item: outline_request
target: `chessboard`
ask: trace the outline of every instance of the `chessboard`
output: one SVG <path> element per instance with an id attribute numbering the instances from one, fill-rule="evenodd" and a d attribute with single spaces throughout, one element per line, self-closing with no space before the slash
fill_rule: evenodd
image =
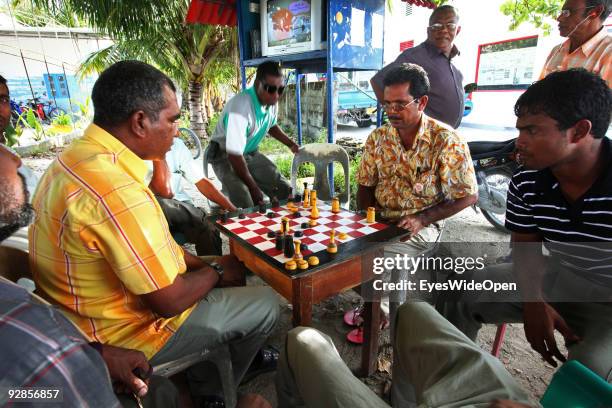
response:
<path id="1" fill-rule="evenodd" d="M 286 217 L 289 221 L 289 234 L 301 242 L 301 253 L 305 259 L 315 255 L 321 260 L 321 264 L 327 263 L 338 257 L 345 258 L 345 251 L 354 253 L 365 250 L 369 242 L 385 242 L 408 232 L 395 226 L 379 221 L 372 223 L 367 223 L 365 214 L 361 214 L 342 209 L 337 213 L 332 213 L 329 203 L 318 201 L 319 215 L 314 226 L 306 225 L 311 221 L 310 214 L 310 208 L 304 208 L 297 204 L 299 214 L 295 214 L 285 205 L 272 208 L 266 207 L 265 211 L 258 211 L 246 212 L 237 216 L 235 212 L 225 219 L 219 217 L 215 220 L 218 229 L 226 235 L 237 240 L 240 244 L 249 246 L 257 256 L 259 256 L 278 269 L 284 269 L 284 264 L 291 259 L 285 256 L 282 249 L 277 249 L 275 233 L 281 229 L 281 218 Z M 332 228 L 335 232 L 336 254 L 328 254 L 327 249 Z"/>

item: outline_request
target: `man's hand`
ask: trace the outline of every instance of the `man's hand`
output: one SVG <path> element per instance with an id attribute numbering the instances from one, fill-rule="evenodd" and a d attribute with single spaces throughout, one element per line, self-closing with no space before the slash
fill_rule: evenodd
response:
<path id="1" fill-rule="evenodd" d="M 488 408 L 534 408 L 530 405 L 528 405 L 516 402 L 509 400 L 495 400 L 490 404 Z"/>
<path id="2" fill-rule="evenodd" d="M 246 286 L 246 271 L 242 263 L 233 255 L 226 255 L 219 258 L 218 262 L 223 268 L 223 274 L 218 283 L 217 282 L 217 287 L 227 287 Z"/>
<path id="3" fill-rule="evenodd" d="M 532 348 L 540 354 L 545 361 L 549 362 L 552 366 L 557 367 L 557 363 L 554 358 L 565 363 L 566 358 L 558 349 L 554 335 L 555 329 L 559 331 L 563 336 L 567 345 L 580 341 L 580 338 L 574 334 L 565 321 L 557 312 L 554 308 L 545 302 L 528 302 L 523 305 L 524 328 L 526 337 Z"/>
<path id="4" fill-rule="evenodd" d="M 292 142 L 292 143 L 289 147 L 292 152 L 292 153 L 297 154 L 299 151 L 299 145 L 294 142 Z"/>
<path id="5" fill-rule="evenodd" d="M 422 215 L 415 214 L 405 216 L 399 220 L 398 225 L 401 229 L 402 228 L 409 230 L 411 234 L 409 235 L 412 237 L 414 236 L 427 225 Z"/>
<path id="6" fill-rule="evenodd" d="M 249 189 L 250 194 L 253 202 L 256 207 L 264 202 L 263 194 L 260 188 L 256 186 L 253 186 L 255 187 Z"/>
<path id="7" fill-rule="evenodd" d="M 143 380 L 134 375 L 133 370 L 139 368 L 145 373 L 149 373 L 151 367 L 144 354 L 141 351 L 125 349 L 108 345 L 102 345 L 102 356 L 108 368 L 110 376 L 113 382 L 117 382 L 116 391 L 120 392 L 128 390 L 141 398 L 147 394 L 148 390 L 148 380 Z"/>

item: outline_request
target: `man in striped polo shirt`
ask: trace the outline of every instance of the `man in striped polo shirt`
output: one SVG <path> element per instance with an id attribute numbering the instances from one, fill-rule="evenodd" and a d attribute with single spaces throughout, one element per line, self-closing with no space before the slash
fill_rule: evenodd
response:
<path id="1" fill-rule="evenodd" d="M 466 292 L 461 293 L 458 303 L 455 292 L 453 301 L 443 296 L 438 306 L 445 316 L 469 337 L 474 340 L 482 323 L 523 322 L 526 336 L 533 349 L 554 366 L 567 357 L 560 351 L 554 336 L 555 329 L 561 333 L 569 350 L 568 359 L 577 359 L 608 381 L 612 381 L 612 232 L 612 143 L 605 135 L 609 125 L 612 106 L 612 94 L 605 81 L 598 76 L 581 68 L 551 74 L 531 86 L 518 100 L 515 106 L 519 135 L 516 145 L 521 166 L 513 177 L 508 194 L 506 227 L 512 231 L 513 263 L 497 265 L 460 278 L 473 281 L 517 282 L 521 294 L 480 292 L 475 296 Z"/>

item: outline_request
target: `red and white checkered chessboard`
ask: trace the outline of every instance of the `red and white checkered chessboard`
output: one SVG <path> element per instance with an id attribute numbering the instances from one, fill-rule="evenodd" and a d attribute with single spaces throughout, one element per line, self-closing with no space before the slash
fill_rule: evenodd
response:
<path id="1" fill-rule="evenodd" d="M 303 231 L 303 237 L 293 239 L 298 240 L 307 245 L 309 249 L 300 251 L 304 257 L 315 255 L 321 251 L 325 251 L 329 242 L 331 229 L 336 229 L 335 241 L 338 246 L 338 254 L 343 250 L 343 244 L 385 229 L 390 225 L 377 222 L 370 224 L 366 222 L 365 216 L 344 210 L 336 214 L 331 212 L 331 206 L 320 201 L 318 205 L 319 213 L 316 226 L 303 229 L 300 224 L 310 221 L 310 208 L 306 209 L 299 207 L 300 217 L 295 218 L 286 206 L 269 209 L 264 214 L 257 212 L 245 214 L 246 218 L 233 217 L 224 222 L 217 220 L 221 225 L 235 236 L 271 257 L 281 265 L 290 259 L 285 257 L 282 251 L 275 248 L 275 238 L 269 238 L 267 234 L 271 231 L 279 231 L 282 217 L 288 217 L 291 235 L 297 230 Z M 337 236 L 343 231 L 348 236 L 342 240 Z M 275 213 L 275 217 L 270 219 L 267 215 L 268 211 Z"/>

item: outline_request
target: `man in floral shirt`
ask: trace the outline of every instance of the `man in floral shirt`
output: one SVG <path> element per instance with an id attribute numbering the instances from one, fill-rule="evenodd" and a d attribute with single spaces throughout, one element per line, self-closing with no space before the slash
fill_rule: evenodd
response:
<path id="1" fill-rule="evenodd" d="M 357 199 L 359 208 L 376 207 L 379 214 L 410 231 L 410 238 L 402 242 L 386 245 L 385 256 L 394 257 L 398 254 L 412 256 L 418 256 L 432 247 L 440 238 L 444 219 L 477 202 L 477 187 L 474 169 L 467 144 L 455 131 L 446 125 L 425 115 L 424 111 L 428 102 L 429 80 L 423 68 L 414 64 L 401 64 L 387 72 L 384 81 L 384 96 L 383 107 L 388 115 L 389 123 L 373 131 L 367 139 L 357 177 L 358 186 Z M 408 279 L 408 270 L 392 271 L 393 281 Z M 394 388 L 393 397 L 395 401 L 410 400 L 410 395 L 399 395 L 394 391 L 407 388 L 401 385 Z M 405 293 L 391 293 L 391 300 L 401 302 Z"/>

